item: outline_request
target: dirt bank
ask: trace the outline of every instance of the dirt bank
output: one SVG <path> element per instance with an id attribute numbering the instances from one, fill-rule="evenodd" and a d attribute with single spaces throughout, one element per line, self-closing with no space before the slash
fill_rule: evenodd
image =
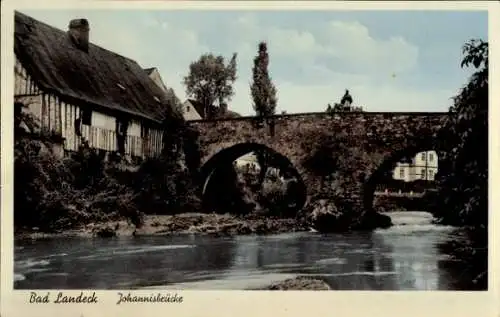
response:
<path id="1" fill-rule="evenodd" d="M 28 238 L 35 239 L 53 237 L 68 237 L 72 236 L 83 237 L 139 236 L 184 234 L 188 233 L 217 235 L 219 236 L 253 234 L 273 234 L 289 232 L 307 231 L 311 229 L 304 223 L 292 218 L 252 217 L 239 217 L 227 214 L 214 214 L 187 213 L 175 215 L 151 215 L 145 216 L 144 224 L 140 229 L 124 221 L 114 221 L 106 223 L 90 224 L 80 228 L 54 233 L 48 233 L 40 232 L 35 228 L 16 231 L 16 238 Z"/>

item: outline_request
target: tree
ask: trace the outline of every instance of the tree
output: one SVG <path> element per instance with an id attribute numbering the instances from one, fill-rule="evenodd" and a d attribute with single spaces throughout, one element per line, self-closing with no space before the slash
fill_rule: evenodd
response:
<path id="1" fill-rule="evenodd" d="M 446 125 L 447 134 L 445 146 L 447 150 L 444 159 L 451 167 L 451 172 L 439 180 L 446 199 L 442 202 L 447 204 L 446 208 L 447 214 L 442 216 L 447 221 L 462 225 L 487 226 L 487 212 L 488 142 L 488 43 L 480 40 L 471 40 L 463 46 L 464 57 L 461 66 L 466 67 L 472 66 L 477 70 L 472 75 L 467 84 L 454 99 L 454 104 L 450 109 L 450 118 Z"/>
<path id="2" fill-rule="evenodd" d="M 232 58 L 226 66 L 223 56 L 216 56 L 210 53 L 202 55 L 198 60 L 191 63 L 189 67 L 189 74 L 183 78 L 183 83 L 186 88 L 186 94 L 203 105 L 203 111 L 202 116 L 209 119 L 216 110 L 216 108 L 228 101 L 230 101 L 232 96 L 234 95 L 233 84 L 237 78 L 237 53 L 233 53 Z"/>
<path id="3" fill-rule="evenodd" d="M 468 227 L 470 240 L 464 244 L 453 243 L 450 247 L 467 267 L 464 271 L 464 277 L 469 276 L 474 288 L 483 289 L 487 288 L 488 254 L 488 118 L 488 43 L 481 40 L 472 40 L 464 45 L 463 50 L 464 57 L 460 67 L 474 67 L 475 71 L 470 78 L 468 82 L 454 99 L 454 104 L 450 109 L 450 118 L 444 128 L 447 134 L 443 145 L 447 150 L 442 162 L 450 167 L 450 171 L 439 176 L 437 183 L 438 190 L 432 211 L 443 223 Z"/>
<path id="4" fill-rule="evenodd" d="M 272 82 L 268 72 L 269 58 L 267 50 L 267 45 L 264 41 L 258 44 L 258 55 L 254 58 L 253 77 L 253 82 L 251 85 L 251 93 L 254 105 L 253 105 L 257 115 L 263 117 L 273 115 L 275 112 L 277 104 L 277 90 Z"/>

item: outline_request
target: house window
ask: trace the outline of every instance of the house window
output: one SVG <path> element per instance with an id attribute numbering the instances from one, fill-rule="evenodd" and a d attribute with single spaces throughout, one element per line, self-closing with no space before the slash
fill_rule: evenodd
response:
<path id="1" fill-rule="evenodd" d="M 92 111 L 85 109 L 87 110 L 82 110 L 81 117 L 82 115 L 82 124 L 90 126 L 91 124 Z"/>
<path id="2" fill-rule="evenodd" d="M 190 111 L 190 107 L 188 105 L 186 108 L 186 112 L 189 112 Z"/>
<path id="3" fill-rule="evenodd" d="M 423 169 L 421 171 L 421 178 L 424 179 L 426 178 L 426 171 L 427 170 Z"/>
<path id="4" fill-rule="evenodd" d="M 403 179 L 404 179 L 405 175 L 405 169 L 404 168 L 400 168 L 400 178 Z"/>
<path id="5" fill-rule="evenodd" d="M 432 180 L 434 175 L 432 174 L 434 174 L 432 170 L 429 170 L 428 173 L 429 179 L 431 179 Z"/>
<path id="6" fill-rule="evenodd" d="M 421 154 L 421 160 L 424 161 L 426 160 L 426 153 L 424 152 L 422 153 Z"/>
<path id="7" fill-rule="evenodd" d="M 432 162 L 433 162 L 434 158 L 434 157 L 433 153 L 429 153 L 429 161 Z"/>

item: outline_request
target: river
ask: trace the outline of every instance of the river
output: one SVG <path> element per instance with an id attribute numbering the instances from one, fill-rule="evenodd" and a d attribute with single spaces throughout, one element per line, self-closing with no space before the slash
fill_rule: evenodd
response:
<path id="1" fill-rule="evenodd" d="M 141 288 L 176 289 L 249 289 L 263 287 L 273 282 L 297 276 L 309 275 L 323 279 L 335 290 L 460 290 L 460 271 L 453 270 L 453 262 L 448 255 L 441 252 L 438 245 L 456 237 L 456 229 L 432 224 L 432 216 L 425 212 L 389 212 L 395 226 L 366 233 L 322 234 L 310 232 L 260 236 L 215 237 L 190 235 L 178 236 L 127 237 L 111 239 L 60 238 L 40 240 L 15 240 L 15 289 L 136 289 Z"/>

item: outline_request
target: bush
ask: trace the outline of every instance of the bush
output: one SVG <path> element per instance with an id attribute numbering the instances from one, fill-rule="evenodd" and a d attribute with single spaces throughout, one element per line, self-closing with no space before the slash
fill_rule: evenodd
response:
<path id="1" fill-rule="evenodd" d="M 199 211 L 201 205 L 195 191 L 195 187 L 192 181 L 189 171 L 181 167 L 176 160 L 164 158 L 155 158 L 144 161 L 139 168 L 137 172 L 133 172 L 130 178 L 131 182 L 129 184 L 133 190 L 137 195 L 134 201 L 145 213 L 154 214 L 173 214 L 187 211 Z"/>
<path id="2" fill-rule="evenodd" d="M 286 213 L 287 202 L 286 199 L 287 198 L 285 184 L 278 180 L 268 179 L 266 178 L 262 185 L 261 191 L 258 196 L 257 199 L 264 212 L 269 215 L 277 216 Z"/>
<path id="3" fill-rule="evenodd" d="M 134 193 L 128 188 L 120 184 L 107 174 L 104 162 L 97 153 L 88 149 L 82 149 L 72 158 L 58 159 L 50 151 L 50 144 L 26 138 L 21 138 L 15 143 L 14 182 L 14 219 L 16 227 L 38 227 L 43 231 L 55 231 L 78 226 L 93 222 L 125 218 L 137 225 L 141 224 L 142 218 L 134 203 Z"/>

